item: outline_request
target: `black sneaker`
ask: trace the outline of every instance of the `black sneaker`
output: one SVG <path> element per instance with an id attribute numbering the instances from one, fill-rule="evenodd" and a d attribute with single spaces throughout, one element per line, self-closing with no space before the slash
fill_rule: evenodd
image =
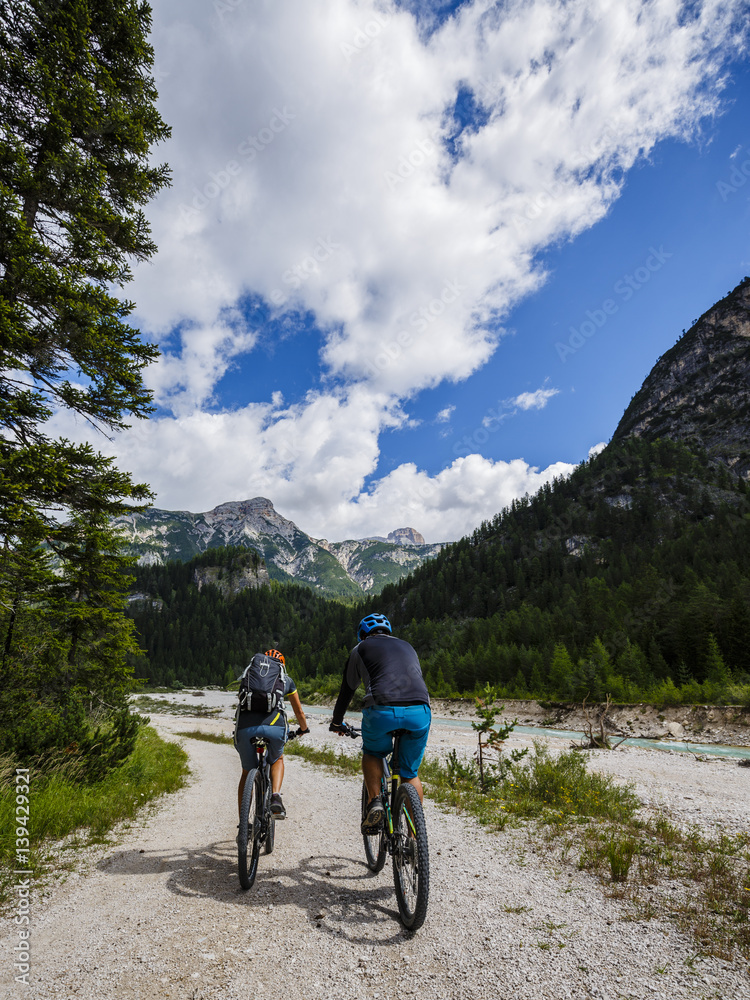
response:
<path id="1" fill-rule="evenodd" d="M 361 832 L 364 834 L 370 834 L 375 833 L 379 830 L 383 820 L 385 811 L 380 796 L 376 796 L 369 802 L 366 814 L 361 823 Z"/>
<path id="2" fill-rule="evenodd" d="M 286 818 L 286 812 L 281 797 L 279 793 L 272 793 L 270 808 L 274 819 L 278 820 L 282 820 Z"/>

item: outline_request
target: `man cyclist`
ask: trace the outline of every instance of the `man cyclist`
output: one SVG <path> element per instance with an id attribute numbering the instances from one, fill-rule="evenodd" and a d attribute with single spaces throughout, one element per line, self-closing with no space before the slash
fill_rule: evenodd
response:
<path id="1" fill-rule="evenodd" d="M 409 643 L 394 636 L 388 618 L 379 613 L 373 613 L 362 619 L 358 627 L 358 644 L 352 649 L 345 667 L 340 690 L 329 729 L 340 734 L 347 732 L 342 720 L 360 680 L 365 688 L 362 717 L 363 756 L 362 769 L 368 793 L 368 807 L 361 826 L 363 834 L 376 831 L 383 819 L 385 809 L 380 797 L 381 762 L 393 749 L 393 730 L 406 730 L 400 743 L 399 773 L 403 781 L 414 785 L 422 802 L 423 792 L 418 772 L 425 750 L 431 721 L 429 698 L 417 654 Z"/>
<path id="2" fill-rule="evenodd" d="M 263 654 L 255 655 L 243 674 L 243 678 L 252 669 L 262 675 L 264 687 L 270 692 L 276 692 L 277 705 L 270 711 L 254 709 L 253 698 L 238 705 L 235 724 L 235 746 L 240 756 L 242 771 L 238 789 L 238 807 L 240 811 L 245 783 L 249 770 L 255 767 L 256 753 L 251 741 L 255 737 L 263 737 L 266 741 L 272 788 L 271 811 L 275 818 L 281 820 L 286 819 L 286 812 L 280 795 L 284 774 L 283 748 L 287 737 L 287 720 L 283 700 L 288 698 L 300 728 L 294 735 L 304 735 L 309 731 L 295 683 L 285 670 L 285 659 L 282 653 L 275 649 L 269 649 Z"/>

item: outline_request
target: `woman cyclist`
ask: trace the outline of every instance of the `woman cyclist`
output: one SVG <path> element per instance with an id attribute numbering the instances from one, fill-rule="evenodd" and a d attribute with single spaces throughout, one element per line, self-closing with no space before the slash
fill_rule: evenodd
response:
<path id="1" fill-rule="evenodd" d="M 246 779 L 250 769 L 255 767 L 256 753 L 252 741 L 253 737 L 263 737 L 266 742 L 272 785 L 271 810 L 276 820 L 286 819 L 286 812 L 280 795 L 284 774 L 283 750 L 287 735 L 287 722 L 284 699 L 288 698 L 300 728 L 296 736 L 309 732 L 295 683 L 285 670 L 285 659 L 282 653 L 275 649 L 269 649 L 265 653 L 254 656 L 242 676 L 258 677 L 256 682 L 258 687 L 262 684 L 267 692 L 275 693 L 276 706 L 270 712 L 256 707 L 259 703 L 258 699 L 250 698 L 238 706 L 235 727 L 235 746 L 240 756 L 242 771 L 238 789 L 238 808 L 240 808 Z"/>

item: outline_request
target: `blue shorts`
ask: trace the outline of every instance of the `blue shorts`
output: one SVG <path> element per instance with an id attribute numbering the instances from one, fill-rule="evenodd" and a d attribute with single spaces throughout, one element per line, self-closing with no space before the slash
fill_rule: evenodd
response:
<path id="1" fill-rule="evenodd" d="M 431 711 L 428 705 L 419 704 L 408 706 L 390 706 L 376 705 L 362 710 L 362 722 L 363 754 L 383 758 L 389 755 L 393 748 L 393 731 L 399 729 L 408 730 L 400 739 L 400 758 L 398 762 L 398 772 L 402 778 L 415 778 L 425 752 L 431 721 Z"/>
<path id="2" fill-rule="evenodd" d="M 266 718 L 259 713 L 241 712 L 239 718 L 235 733 L 235 746 L 240 756 L 242 768 L 247 771 L 252 769 L 256 766 L 257 758 L 256 750 L 250 741 L 255 737 L 261 737 L 266 741 L 268 760 L 269 764 L 274 764 L 282 755 L 287 736 L 286 716 L 282 713 L 274 713 L 278 719 L 278 724 L 269 725 Z"/>

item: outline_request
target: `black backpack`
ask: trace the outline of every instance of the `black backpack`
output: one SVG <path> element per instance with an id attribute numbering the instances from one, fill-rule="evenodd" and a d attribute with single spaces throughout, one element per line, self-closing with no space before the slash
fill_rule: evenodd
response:
<path id="1" fill-rule="evenodd" d="M 286 675 L 283 664 L 277 659 L 259 653 L 255 655 L 241 676 L 238 695 L 240 711 L 250 711 L 268 714 L 283 706 Z"/>

